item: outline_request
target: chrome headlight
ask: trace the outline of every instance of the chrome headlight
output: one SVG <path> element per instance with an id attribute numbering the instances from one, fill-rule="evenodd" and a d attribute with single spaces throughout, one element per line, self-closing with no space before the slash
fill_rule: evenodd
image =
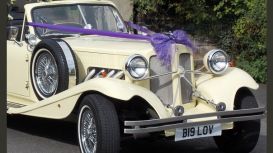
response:
<path id="1" fill-rule="evenodd" d="M 133 55 L 129 57 L 126 63 L 125 67 L 126 71 L 132 79 L 137 80 L 142 79 L 147 76 L 148 70 L 148 63 L 147 61 L 143 56 L 139 55 Z"/>
<path id="2" fill-rule="evenodd" d="M 36 46 L 38 44 L 38 40 L 36 35 L 31 34 L 27 34 L 26 37 L 28 42 L 30 46 Z"/>
<path id="3" fill-rule="evenodd" d="M 214 50 L 209 51 L 205 56 L 203 61 L 206 68 L 211 72 L 215 74 L 222 74 L 227 70 L 228 66 L 228 55 L 222 50 L 218 49 L 214 49 Z"/>

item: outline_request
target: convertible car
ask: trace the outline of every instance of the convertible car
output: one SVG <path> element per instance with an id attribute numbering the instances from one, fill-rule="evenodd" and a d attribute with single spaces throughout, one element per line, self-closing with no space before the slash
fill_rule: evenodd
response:
<path id="1" fill-rule="evenodd" d="M 259 138 L 260 126 L 260 119 L 265 116 L 265 108 L 260 108 L 250 89 L 258 89 L 258 85 L 249 74 L 238 68 L 230 66 L 228 54 L 220 49 L 214 49 L 208 52 L 203 58 L 203 69 L 194 69 L 193 50 L 185 34 L 180 31 L 165 34 L 149 33 L 146 28 L 124 22 L 113 2 L 101 0 L 91 0 L 71 1 L 63 1 L 45 2 L 26 4 L 21 18 L 10 15 L 7 31 L 7 114 L 18 114 L 60 120 L 71 120 L 77 123 L 78 142 L 82 153 L 118 153 L 120 149 L 120 141 L 122 137 L 129 136 L 136 138 L 155 136 L 159 138 L 166 138 L 176 141 L 205 137 L 214 137 L 215 142 L 222 151 L 230 153 L 248 153 L 254 148 Z M 146 31 L 140 35 L 132 34 L 130 27 Z"/>

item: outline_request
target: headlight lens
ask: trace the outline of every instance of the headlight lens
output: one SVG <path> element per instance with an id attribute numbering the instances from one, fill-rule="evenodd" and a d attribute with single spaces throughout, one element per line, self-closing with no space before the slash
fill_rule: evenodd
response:
<path id="1" fill-rule="evenodd" d="M 37 45 L 38 41 L 37 37 L 35 36 L 37 35 L 29 34 L 27 35 L 26 36 L 26 37 L 28 40 L 29 45 L 33 46 Z"/>
<path id="2" fill-rule="evenodd" d="M 138 80 L 139 79 L 143 79 L 147 74 L 148 67 L 148 63 L 146 59 L 143 56 L 139 55 L 132 55 L 134 56 L 130 56 L 127 61 L 125 67 L 126 71 L 128 72 L 130 77 L 132 77 L 132 79 L 134 79 Z"/>
<path id="3" fill-rule="evenodd" d="M 207 56 L 206 62 L 207 60 L 207 67 L 212 73 L 217 74 L 221 74 L 225 72 L 227 70 L 228 66 L 228 56 L 224 51 L 217 49 L 213 50 L 212 50 L 208 52 L 206 58 Z"/>

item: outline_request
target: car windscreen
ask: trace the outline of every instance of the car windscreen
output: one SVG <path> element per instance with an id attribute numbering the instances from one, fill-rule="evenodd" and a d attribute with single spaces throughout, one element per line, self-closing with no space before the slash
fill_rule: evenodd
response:
<path id="1" fill-rule="evenodd" d="M 67 5 L 40 7 L 33 9 L 32 14 L 33 22 L 38 23 L 50 24 L 57 25 L 69 26 L 88 29 L 92 29 L 108 31 L 119 32 L 128 32 L 125 25 L 116 9 L 109 5 L 100 5 L 78 4 L 74 5 Z M 36 32 L 39 36 L 45 36 L 55 34 L 72 34 L 71 32 L 57 31 L 44 28 L 35 28 Z"/>

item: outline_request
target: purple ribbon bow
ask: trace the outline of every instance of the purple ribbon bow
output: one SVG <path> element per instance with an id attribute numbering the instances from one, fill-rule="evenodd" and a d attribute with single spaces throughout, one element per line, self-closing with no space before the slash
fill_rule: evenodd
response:
<path id="1" fill-rule="evenodd" d="M 147 36 L 141 35 L 136 35 L 118 32 L 104 31 L 103 30 L 87 29 L 69 26 L 57 25 L 48 24 L 40 23 L 33 23 L 29 22 L 28 25 L 35 27 L 44 28 L 55 30 L 70 32 L 92 35 L 100 35 L 105 36 L 122 38 L 140 40 L 146 40 L 150 41 L 154 48 L 157 54 L 157 57 L 161 60 L 164 65 L 169 66 L 171 63 L 172 57 L 174 53 L 175 50 L 172 49 L 172 45 L 176 43 L 185 45 L 186 46 L 190 48 L 194 51 L 195 51 L 195 47 L 194 47 L 186 33 L 182 30 L 177 30 L 172 33 L 168 35 L 157 33 L 154 32 L 149 30 L 148 28 L 134 24 L 131 22 L 127 22 L 127 25 L 137 30 L 142 32 L 147 33 Z"/>
<path id="2" fill-rule="evenodd" d="M 194 47 L 186 33 L 182 30 L 176 30 L 172 33 L 171 33 L 168 35 L 157 33 L 152 35 L 151 38 L 151 42 L 153 46 L 154 47 L 158 57 L 162 62 L 164 64 L 168 66 L 171 64 L 172 57 L 175 51 L 176 50 L 171 47 L 173 47 L 172 45 L 176 43 L 180 44 L 184 44 L 186 46 L 190 48 L 194 51 L 195 49 L 195 47 Z"/>
<path id="3" fill-rule="evenodd" d="M 150 37 L 151 44 L 152 44 L 157 54 L 157 57 L 161 60 L 163 64 L 168 66 L 171 64 L 172 56 L 173 55 L 175 50 L 172 47 L 172 45 L 176 43 L 181 44 L 183 44 L 188 47 L 192 49 L 192 51 L 195 51 L 195 48 L 185 31 L 181 30 L 176 30 L 168 35 L 159 33 L 156 33 L 150 30 L 146 27 L 137 25 L 129 21 L 129 22 L 126 24 L 132 28 L 145 33 Z"/>

